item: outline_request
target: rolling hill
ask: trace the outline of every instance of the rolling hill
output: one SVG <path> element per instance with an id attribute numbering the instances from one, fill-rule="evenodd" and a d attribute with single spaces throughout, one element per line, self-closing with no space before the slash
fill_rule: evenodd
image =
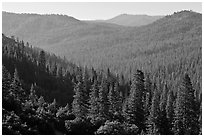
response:
<path id="1" fill-rule="evenodd" d="M 162 134 L 160 135 L 202 134 L 202 41 L 202 14 L 190 11 L 180 11 L 157 20 L 147 25 L 136 27 L 130 27 L 105 22 L 83 21 L 64 15 L 47 15 L 3 13 L 2 56 L 2 130 L 4 135 L 27 134 L 38 134 L 42 135 L 53 134 L 84 135 L 111 135 L 115 134 L 128 135 L 134 134 L 141 135 Z"/>
<path id="2" fill-rule="evenodd" d="M 115 17 L 108 20 L 106 20 L 103 22 L 116 24 L 118 25 L 129 26 L 142 26 L 147 25 L 154 22 L 155 21 L 163 17 L 164 16 L 156 16 L 140 15 L 134 15 L 126 14 L 123 14 L 119 15 Z"/>
<path id="3" fill-rule="evenodd" d="M 37 46 L 51 52 L 53 52 L 61 56 L 65 56 L 69 60 L 78 64 L 92 66 L 96 68 L 105 69 L 108 67 L 115 72 L 124 73 L 128 77 L 132 69 L 137 68 L 144 68 L 145 71 L 152 71 L 163 65 L 175 64 L 184 58 L 186 60 L 195 54 L 200 55 L 202 40 L 202 14 L 189 11 L 181 11 L 164 17 L 150 24 L 139 27 L 122 27 L 122 26 L 105 23 L 91 23 L 75 19 L 71 17 L 59 15 L 43 15 L 21 14 L 8 13 L 4 12 L 2 16 L 3 20 L 3 32 L 7 35 L 13 35 L 30 42 L 33 46 Z"/>

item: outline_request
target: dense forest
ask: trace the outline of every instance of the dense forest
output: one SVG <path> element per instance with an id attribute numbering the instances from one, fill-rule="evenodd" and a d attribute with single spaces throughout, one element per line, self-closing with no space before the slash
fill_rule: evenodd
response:
<path id="1" fill-rule="evenodd" d="M 2 71 L 2 134 L 39 134 L 43 135 L 52 134 L 69 134 L 88 135 L 86 134 L 109 135 L 130 135 L 134 134 L 139 135 L 193 135 L 202 134 L 202 107 L 201 74 L 201 45 L 197 44 L 202 40 L 199 39 L 200 31 L 196 31 L 198 34 L 194 36 L 189 41 L 186 36 L 181 44 L 177 49 L 169 47 L 173 51 L 169 52 L 163 51 L 170 61 L 163 61 L 164 55 L 160 56 L 153 61 L 149 68 L 137 67 L 131 69 L 131 78 L 123 73 L 117 73 L 108 68 L 106 69 L 96 69 L 89 66 L 79 66 L 67 60 L 66 57 L 62 58 L 38 48 L 33 47 L 30 43 L 18 39 L 17 36 L 7 37 L 2 33 L 2 63 L 3 61 Z M 156 49 L 152 51 L 147 49 L 146 54 L 156 53 Z M 162 51 L 161 47 L 158 52 Z M 170 55 L 178 55 L 178 57 Z M 155 57 L 152 54 L 151 58 Z"/>
<path id="2" fill-rule="evenodd" d="M 117 16 L 107 20 L 95 20 L 98 22 L 102 22 L 115 24 L 125 26 L 133 26 L 131 27 L 137 26 L 137 27 L 146 25 L 150 24 L 159 19 L 163 17 L 164 16 L 157 16 L 141 15 L 137 15 L 125 14 L 121 14 Z"/>
<path id="3" fill-rule="evenodd" d="M 202 14 L 191 11 L 180 11 L 159 19 L 152 23 L 144 26 L 136 27 L 126 27 L 113 24 L 79 20 L 65 15 L 52 15 L 26 14 L 2 13 L 2 30 L 5 35 L 9 36 L 13 35 L 25 41 L 29 41 L 34 47 L 38 47 L 55 54 L 64 57 L 78 65 L 83 66 L 93 67 L 97 69 L 107 70 L 109 68 L 112 73 L 121 73 L 125 75 L 125 79 L 131 79 L 132 74 L 132 70 L 138 69 L 142 70 L 146 73 L 152 72 L 153 73 L 157 73 L 162 66 L 166 66 L 171 73 L 177 70 L 178 64 L 185 62 L 191 62 L 191 59 L 199 53 L 201 58 L 202 32 Z M 201 76 L 201 71 L 197 74 L 193 75 L 189 66 L 185 66 L 190 76 L 197 78 Z M 172 65 L 175 70 L 171 70 Z M 192 63 L 184 63 L 188 65 Z M 175 73 L 181 73 L 176 71 Z"/>

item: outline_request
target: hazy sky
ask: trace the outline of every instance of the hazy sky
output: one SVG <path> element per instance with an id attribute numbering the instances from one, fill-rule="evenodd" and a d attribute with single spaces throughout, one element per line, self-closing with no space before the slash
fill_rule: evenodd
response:
<path id="1" fill-rule="evenodd" d="M 48 14 L 52 13 L 57 14 L 65 14 L 69 16 L 72 16 L 78 19 L 84 20 L 103 19 L 108 19 L 123 13 L 132 14 L 137 14 L 158 15 L 162 15 L 173 14 L 173 12 L 182 10 L 187 9 L 187 10 L 191 10 L 202 13 L 202 4 L 197 2 L 197 3 L 184 2 L 178 3 L 179 2 L 166 3 L 168 2 L 163 3 L 159 2 L 160 3 L 153 2 L 155 3 L 145 2 L 143 3 L 139 2 L 125 3 L 119 2 L 117 3 L 111 2 L 104 3 L 106 2 L 98 2 L 94 3 L 89 2 L 83 3 L 70 3 L 62 2 L 58 3 L 54 2 L 43 2 L 45 3 L 39 2 L 34 3 L 29 2 L 27 3 L 23 2 L 13 3 L 9 2 L 9 3 L 4 2 L 3 4 L 2 2 L 2 10 L 5 11 L 19 13 L 31 13 Z"/>

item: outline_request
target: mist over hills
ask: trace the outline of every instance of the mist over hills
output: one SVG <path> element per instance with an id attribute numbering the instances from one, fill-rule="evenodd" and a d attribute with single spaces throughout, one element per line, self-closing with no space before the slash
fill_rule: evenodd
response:
<path id="1" fill-rule="evenodd" d="M 3 12 L 2 16 L 3 22 L 2 21 L 3 34 L 16 36 L 20 39 L 23 39 L 30 42 L 33 46 L 37 46 L 51 52 L 53 52 L 61 56 L 65 56 L 67 59 L 79 64 L 84 65 L 92 66 L 96 68 L 104 68 L 108 67 L 117 72 L 124 72 L 125 74 L 129 73 L 131 67 L 144 67 L 145 69 L 150 68 L 144 66 L 150 66 L 156 62 L 158 62 L 158 58 L 164 62 L 172 63 L 176 61 L 171 58 L 176 58 L 178 60 L 184 56 L 180 54 L 185 50 L 186 55 L 195 50 L 201 47 L 202 27 L 202 14 L 189 11 L 181 11 L 159 19 L 152 23 L 141 27 L 128 27 L 106 23 L 81 21 L 68 16 L 56 15 L 40 15 L 20 14 L 16 14 Z M 122 68 L 121 66 L 127 66 Z"/>

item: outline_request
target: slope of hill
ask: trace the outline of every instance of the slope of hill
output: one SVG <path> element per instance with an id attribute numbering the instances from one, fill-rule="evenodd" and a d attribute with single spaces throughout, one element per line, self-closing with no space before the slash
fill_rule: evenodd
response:
<path id="1" fill-rule="evenodd" d="M 128 26 L 140 26 L 147 25 L 154 22 L 155 21 L 163 17 L 164 16 L 156 16 L 140 15 L 132 15 L 126 14 L 122 14 L 120 15 L 119 15 L 111 19 L 107 20 L 106 20 L 103 22 L 111 23 L 119 25 Z"/>
<path id="2" fill-rule="evenodd" d="M 163 135 L 172 134 L 202 134 L 202 108 L 202 49 L 202 15 L 191 11 L 182 11 L 160 19 L 149 25 L 138 27 L 124 27 L 117 25 L 102 23 L 94 23 L 82 21 L 70 18 L 64 22 L 64 17 L 55 19 L 59 15 L 44 15 L 42 19 L 40 15 L 35 15 L 39 17 L 36 21 L 34 17 L 29 15 L 22 20 L 18 14 L 11 14 L 12 18 L 3 18 L 3 33 L 15 36 L 9 38 L 2 34 L 2 114 L 2 128 L 3 134 L 97 134 L 159 134 Z M 56 53 L 82 65 L 94 66 L 99 69 L 108 69 L 105 71 L 96 71 L 87 67 L 82 68 L 56 56 L 56 55 L 34 48 L 31 44 L 37 47 L 42 47 L 52 52 Z M 4 30 L 4 26 L 11 22 L 16 26 L 11 29 L 12 25 Z M 29 43 L 18 40 L 23 38 L 26 40 L 30 39 Z M 48 21 L 54 24 L 46 28 Z M 58 107 L 58 103 L 62 105 Z"/>
<path id="3" fill-rule="evenodd" d="M 65 40 L 79 39 L 82 35 L 85 36 L 90 36 L 100 35 L 104 35 L 108 33 L 110 33 L 115 30 L 116 26 L 115 28 L 114 26 L 112 30 L 110 26 L 105 27 L 104 24 L 98 25 L 99 24 L 92 25 L 86 23 L 78 20 L 72 17 L 65 16 L 61 15 L 48 15 L 26 14 L 16 14 L 3 12 L 2 19 L 3 17 L 2 27 L 3 25 L 3 33 L 11 35 L 14 35 L 19 36 L 20 39 L 25 39 L 26 41 L 30 41 L 35 45 L 39 45 L 43 47 L 43 48 L 47 48 L 47 47 L 49 43 L 49 48 L 54 44 L 60 45 L 59 43 L 63 42 Z"/>
<path id="4" fill-rule="evenodd" d="M 75 20 L 76 24 L 70 25 L 67 27 L 58 26 L 49 28 L 43 27 L 43 32 L 38 26 L 46 26 L 47 23 L 40 20 L 35 21 L 36 26 L 34 30 L 30 22 L 25 25 L 26 19 L 30 21 L 31 15 L 22 21 L 19 14 L 10 14 L 14 17 L 6 18 L 8 13 L 3 13 L 3 32 L 7 35 L 15 35 L 26 41 L 30 41 L 34 46 L 38 46 L 46 50 L 62 56 L 66 56 L 68 60 L 84 65 L 92 66 L 96 68 L 104 69 L 108 67 L 116 72 L 123 72 L 126 76 L 130 76 L 131 69 L 144 67 L 148 72 L 155 70 L 159 66 L 177 63 L 180 59 L 184 59 L 190 55 L 200 51 L 202 32 L 202 16 L 201 14 L 189 11 L 182 11 L 160 19 L 151 24 L 140 27 L 124 27 L 94 23 L 89 23 Z M 14 22 L 20 26 L 24 24 L 20 27 L 16 26 L 17 29 L 8 27 L 9 22 Z M 42 20 L 48 20 L 46 14 Z M 57 24 L 58 20 L 51 20 Z"/>
<path id="5" fill-rule="evenodd" d="M 177 127 L 178 120 L 182 121 L 184 116 L 186 117 L 190 116 L 188 128 L 179 134 L 202 134 L 201 121 L 202 112 L 201 105 L 202 107 L 201 77 L 201 52 L 195 52 L 195 50 L 189 54 L 186 60 L 182 60 L 178 63 L 166 66 L 162 66 L 156 73 L 144 73 L 140 70 L 136 70 L 132 80 L 126 82 L 122 75 L 113 75 L 108 68 L 106 73 L 100 72 L 98 73 L 92 68 L 90 74 L 87 68 L 82 69 L 73 64 L 59 58 L 44 51 L 31 47 L 28 42 L 25 47 L 24 41 L 16 41 L 12 38 L 9 38 L 2 34 L 2 60 L 3 64 L 2 69 L 2 133 L 6 135 L 27 134 L 38 134 L 43 135 L 51 134 L 92 135 L 97 134 L 102 135 L 119 134 L 123 135 L 158 134 L 165 135 L 174 134 L 178 134 L 178 130 L 173 130 L 169 127 Z M 175 114 L 176 121 L 174 121 L 174 117 L 170 118 L 168 114 L 166 117 L 166 112 L 169 114 Z M 157 105 L 157 113 L 153 116 L 155 105 L 154 101 Z M 141 91 L 141 95 L 135 95 L 136 91 Z M 134 112 L 137 107 L 138 114 L 138 118 Z M 186 126 L 185 122 L 181 122 L 181 127 Z M 131 115 L 131 120 L 134 119 L 134 123 L 130 123 L 130 113 Z M 156 128 L 158 129 L 155 133 L 151 130 Z M 177 105 L 181 102 L 185 102 L 184 105 Z M 143 128 L 149 129 L 143 133 Z M 187 74 L 185 69 L 190 70 Z M 161 120 L 154 120 L 155 117 Z M 189 115 L 188 110 L 192 110 Z M 172 70 L 177 73 L 171 73 Z M 122 107 L 128 105 L 130 107 Z M 175 108 L 173 104 L 177 104 Z M 182 117 L 179 116 L 183 113 Z M 177 111 L 179 108 L 179 114 Z"/>

